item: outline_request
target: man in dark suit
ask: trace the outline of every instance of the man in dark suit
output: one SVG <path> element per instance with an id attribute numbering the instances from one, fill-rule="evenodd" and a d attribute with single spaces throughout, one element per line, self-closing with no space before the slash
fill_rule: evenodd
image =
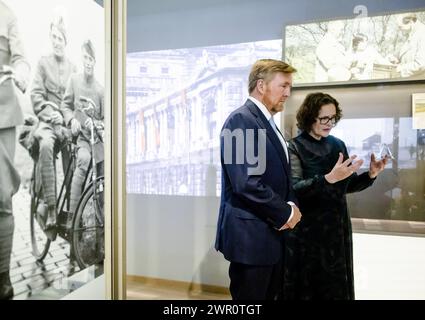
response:
<path id="1" fill-rule="evenodd" d="M 230 279 L 230 290 L 233 300 L 247 299 L 268 300 L 278 299 L 282 287 L 284 236 L 284 230 L 295 226 L 301 218 L 301 213 L 295 204 L 296 200 L 291 187 L 289 158 L 285 139 L 274 123 L 273 116 L 282 111 L 285 100 L 289 97 L 292 84 L 292 73 L 296 71 L 293 67 L 279 60 L 265 59 L 257 61 L 253 66 L 249 78 L 249 98 L 243 106 L 232 112 L 225 122 L 221 134 L 222 194 L 217 229 L 216 247 L 230 263 L 229 273 Z"/>
<path id="2" fill-rule="evenodd" d="M 14 221 L 12 207 L 12 197 L 18 190 L 20 183 L 20 176 L 14 165 L 16 130 L 17 125 L 23 124 L 23 115 L 16 92 L 16 90 L 20 90 L 25 91 L 27 85 L 30 72 L 30 68 L 25 58 L 23 47 L 19 34 L 16 17 L 12 11 L 0 0 L 0 119 L 0 300 L 7 299 L 13 297 L 13 288 L 11 284 L 9 273 L 14 229 Z M 14 80 L 10 77 L 13 69 Z"/>

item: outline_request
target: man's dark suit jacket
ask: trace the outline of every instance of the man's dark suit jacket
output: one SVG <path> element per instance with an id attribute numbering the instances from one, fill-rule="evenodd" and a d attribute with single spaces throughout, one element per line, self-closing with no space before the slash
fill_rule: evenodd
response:
<path id="1" fill-rule="evenodd" d="M 222 188 L 220 210 L 219 214 L 215 247 L 228 261 L 252 265 L 272 265 L 278 262 L 282 257 L 284 232 L 278 231 L 289 219 L 291 212 L 291 207 L 287 204 L 288 200 L 296 203 L 295 196 L 292 190 L 290 176 L 290 168 L 281 142 L 269 122 L 261 111 L 250 99 L 245 104 L 230 114 L 223 127 L 222 132 L 226 129 L 232 131 L 236 129 L 254 129 L 257 133 L 259 129 L 266 129 L 266 163 L 265 172 L 261 175 L 248 175 L 248 168 L 258 166 L 248 164 L 245 157 L 244 164 L 237 164 L 234 160 L 231 165 L 224 162 L 224 138 L 222 133 L 221 142 Z M 257 155 L 258 150 L 257 146 L 258 136 L 256 133 L 254 140 L 255 155 Z M 236 144 L 233 140 L 231 151 L 235 161 Z"/>

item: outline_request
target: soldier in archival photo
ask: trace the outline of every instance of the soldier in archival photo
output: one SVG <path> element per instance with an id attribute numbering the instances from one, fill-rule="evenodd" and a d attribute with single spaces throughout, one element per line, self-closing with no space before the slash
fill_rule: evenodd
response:
<path id="1" fill-rule="evenodd" d="M 14 230 L 14 220 L 12 204 L 12 197 L 18 191 L 20 184 L 20 177 L 16 169 L 14 164 L 16 132 L 16 126 L 23 124 L 23 115 L 19 101 L 17 96 L 18 90 L 25 91 L 28 81 L 30 71 L 30 67 L 25 57 L 23 46 L 19 34 L 17 20 L 15 14 L 0 0 L 0 110 L 1 114 L 0 119 L 0 235 L 0 300 L 9 299 L 13 297 L 14 293 L 9 274 Z"/>
<path id="2" fill-rule="evenodd" d="M 31 90 L 31 100 L 34 112 L 37 116 L 39 120 L 38 127 L 33 136 L 39 141 L 39 162 L 41 169 L 41 179 L 44 192 L 44 199 L 48 207 L 48 213 L 47 217 L 46 228 L 55 227 L 57 211 L 56 204 L 55 184 L 56 180 L 54 165 L 54 147 L 63 142 L 67 137 L 63 125 L 64 121 L 60 109 L 60 107 L 70 75 L 76 71 L 76 66 L 66 57 L 67 34 L 63 18 L 60 16 L 54 18 L 50 25 L 50 38 L 52 51 L 49 55 L 41 57 L 37 66 Z M 66 148 L 62 148 L 62 158 L 64 172 L 66 169 L 69 156 Z"/>
<path id="3" fill-rule="evenodd" d="M 86 40 L 81 47 L 83 67 L 83 73 L 73 74 L 70 78 L 62 104 L 61 109 L 64 116 L 65 124 L 70 127 L 73 136 L 78 136 L 77 141 L 77 163 L 72 180 L 71 188 L 70 211 L 75 214 L 81 195 L 86 174 L 88 170 L 91 159 L 91 154 L 92 148 L 90 143 L 91 129 L 93 125 L 98 133 L 103 131 L 104 109 L 104 87 L 95 79 L 94 71 L 96 60 L 95 49 L 91 40 Z M 97 159 L 103 159 L 103 149 L 95 149 L 94 157 Z"/>
<path id="4" fill-rule="evenodd" d="M 351 77 L 351 73 L 349 69 L 352 62 L 351 54 L 349 53 L 341 42 L 341 38 L 344 32 L 344 22 L 340 21 L 332 21 L 328 23 L 327 31 L 318 45 L 316 51 L 315 82 L 342 81 L 348 81 Z"/>
<path id="5" fill-rule="evenodd" d="M 397 22 L 400 32 L 407 37 L 397 56 L 391 56 L 391 62 L 395 63 L 397 72 L 404 78 L 419 79 L 425 79 L 425 24 L 418 19 L 418 15 L 415 13 L 406 13 L 399 16 Z"/>

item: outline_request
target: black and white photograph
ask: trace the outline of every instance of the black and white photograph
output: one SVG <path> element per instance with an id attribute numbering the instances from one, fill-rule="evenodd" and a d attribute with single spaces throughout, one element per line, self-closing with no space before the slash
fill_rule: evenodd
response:
<path id="1" fill-rule="evenodd" d="M 104 55 L 105 49 L 104 8 L 92 0 L 0 0 L 0 128 L 0 300 L 60 299 L 103 273 L 104 247 L 104 169 L 104 84 L 105 80 Z"/>
<path id="2" fill-rule="evenodd" d="M 300 85 L 319 83 L 332 83 L 339 82 L 343 83 L 384 81 L 415 80 L 425 80 L 425 11 L 390 14 L 370 17 L 358 17 L 350 19 L 330 20 L 304 24 L 287 25 L 285 29 L 285 57 L 289 63 L 296 66 L 298 71 L 293 83 Z"/>

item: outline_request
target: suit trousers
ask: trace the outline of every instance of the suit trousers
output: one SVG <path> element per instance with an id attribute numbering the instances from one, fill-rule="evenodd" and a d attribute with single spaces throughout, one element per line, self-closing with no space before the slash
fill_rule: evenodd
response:
<path id="1" fill-rule="evenodd" d="M 268 266 L 261 266 L 249 265 L 233 262 L 230 263 L 229 271 L 230 281 L 230 291 L 233 300 L 277 300 L 281 299 L 283 284 L 283 264 L 281 260 L 276 264 Z"/>
<path id="2" fill-rule="evenodd" d="M 41 178 L 44 195 L 44 199 L 48 206 L 55 206 L 56 202 L 56 171 L 54 165 L 55 147 L 62 142 L 58 137 L 60 129 L 55 128 L 51 124 L 40 121 L 39 125 L 34 134 L 39 143 L 39 164 L 41 167 Z M 66 148 L 62 148 L 61 157 L 62 155 L 62 166 L 64 174 L 65 174 L 69 161 L 70 156 Z M 57 126 L 60 128 L 60 125 Z"/>
<path id="3" fill-rule="evenodd" d="M 35 135 L 39 142 L 40 149 L 39 154 L 39 158 L 41 169 L 41 178 L 44 194 L 44 199 L 48 206 L 55 206 L 56 200 L 56 179 L 54 165 L 54 147 L 56 139 L 55 134 L 51 125 L 43 122 L 40 122 L 38 127 L 34 135 Z"/>
<path id="4" fill-rule="evenodd" d="M 91 155 L 91 148 L 90 144 L 86 140 L 79 138 L 77 142 L 78 149 L 77 154 L 77 161 L 75 170 L 73 175 L 71 187 L 70 202 L 70 212 L 75 213 L 82 194 L 83 185 L 85 180 L 86 175 L 90 165 Z"/>

